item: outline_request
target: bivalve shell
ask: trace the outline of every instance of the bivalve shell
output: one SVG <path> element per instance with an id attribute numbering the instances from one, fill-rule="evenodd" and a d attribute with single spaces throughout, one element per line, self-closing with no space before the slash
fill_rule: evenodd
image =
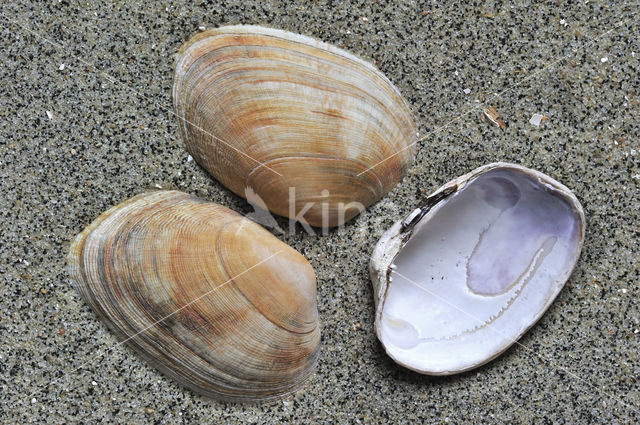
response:
<path id="1" fill-rule="evenodd" d="M 319 328 L 316 304 L 316 282 L 313 270 L 304 257 L 257 224 L 226 208 L 177 191 L 158 191 L 137 196 L 103 213 L 76 238 L 69 255 L 69 270 L 79 292 L 96 313 L 116 335 L 160 370 L 181 384 L 201 394 L 223 400 L 250 401 L 273 399 L 285 395 L 299 387 L 314 370 L 319 346 Z"/>
<path id="2" fill-rule="evenodd" d="M 490 361 L 519 339 L 546 311 L 569 277 L 578 259 L 584 238 L 585 224 L 582 207 L 574 195 L 564 186 L 546 175 L 514 164 L 494 163 L 479 168 L 443 186 L 427 198 L 426 202 L 388 230 L 379 241 L 372 256 L 370 270 L 375 293 L 376 309 L 375 324 L 378 337 L 387 352 L 397 363 L 421 373 L 440 375 L 457 373 L 471 369 Z"/>
<path id="3" fill-rule="evenodd" d="M 308 37 L 284 31 L 254 26 L 227 26 L 200 33 L 190 39 L 179 51 L 172 97 L 186 148 L 200 165 L 236 194 L 245 197 L 248 189 L 259 196 L 271 212 L 322 227 L 336 226 L 358 214 L 365 207 L 378 200 L 400 181 L 413 158 L 415 151 L 416 130 L 407 104 L 389 80 L 372 65 L 337 47 Z"/>

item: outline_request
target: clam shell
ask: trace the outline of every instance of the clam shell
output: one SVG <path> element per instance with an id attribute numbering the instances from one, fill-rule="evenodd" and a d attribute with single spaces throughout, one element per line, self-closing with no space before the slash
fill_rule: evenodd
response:
<path id="1" fill-rule="evenodd" d="M 319 328 L 316 304 L 316 283 L 313 269 L 302 255 L 253 222 L 226 208 L 177 191 L 158 191 L 137 196 L 105 212 L 76 237 L 69 255 L 69 270 L 79 292 L 96 313 L 116 335 L 166 375 L 198 393 L 221 400 L 252 401 L 277 398 L 297 389 L 314 370 L 319 346 Z"/>
<path id="2" fill-rule="evenodd" d="M 373 252 L 370 268 L 376 303 L 375 323 L 377 335 L 389 356 L 401 365 L 421 373 L 439 375 L 452 374 L 472 369 L 493 359 L 515 342 L 542 316 L 567 281 L 578 259 L 584 238 L 585 222 L 581 205 L 569 189 L 546 175 L 514 164 L 494 163 L 479 168 L 443 186 L 427 198 L 425 203 L 398 222 L 383 235 Z"/>
<path id="3" fill-rule="evenodd" d="M 245 197 L 246 188 L 251 188 L 274 213 L 323 227 L 338 225 L 358 214 L 360 210 L 378 200 L 400 181 L 414 157 L 416 130 L 407 104 L 389 80 L 370 64 L 335 46 L 304 36 L 284 31 L 254 26 L 227 26 L 196 34 L 181 48 L 176 67 L 173 98 L 186 148 L 200 165 L 236 194 Z"/>

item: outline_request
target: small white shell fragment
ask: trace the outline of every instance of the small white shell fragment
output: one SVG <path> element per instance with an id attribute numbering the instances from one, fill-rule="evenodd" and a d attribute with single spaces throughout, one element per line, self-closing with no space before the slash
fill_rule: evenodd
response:
<path id="1" fill-rule="evenodd" d="M 65 69 L 65 65 L 64 63 L 60 65 L 58 69 L 61 71 Z"/>
<path id="2" fill-rule="evenodd" d="M 46 114 L 49 120 L 50 118 L 50 121 L 53 117 L 53 115 L 51 111 L 46 111 Z"/>
<path id="3" fill-rule="evenodd" d="M 470 94 L 471 92 L 471 90 L 467 88 L 466 88 L 462 91 L 466 94 Z"/>
<path id="4" fill-rule="evenodd" d="M 412 220 L 420 214 L 421 210 L 422 209 L 417 208 L 404 219 L 403 224 L 405 226 L 410 224 Z"/>
<path id="5" fill-rule="evenodd" d="M 601 57 L 601 62 L 604 63 L 608 62 L 608 57 L 603 57 L 602 59 Z"/>
<path id="6" fill-rule="evenodd" d="M 383 235 L 373 252 L 370 267 L 376 305 L 375 325 L 378 338 L 389 356 L 400 365 L 424 374 L 445 375 L 467 371 L 490 361 L 518 340 L 546 311 L 569 277 L 578 259 L 584 238 L 585 221 L 581 205 L 569 189 L 546 175 L 514 164 L 494 163 L 479 168 L 446 184 L 427 198 L 423 206 L 395 224 Z"/>
<path id="7" fill-rule="evenodd" d="M 539 126 L 542 121 L 544 117 L 543 115 L 538 113 L 534 113 L 529 122 L 533 125 L 537 127 L 539 127 Z"/>

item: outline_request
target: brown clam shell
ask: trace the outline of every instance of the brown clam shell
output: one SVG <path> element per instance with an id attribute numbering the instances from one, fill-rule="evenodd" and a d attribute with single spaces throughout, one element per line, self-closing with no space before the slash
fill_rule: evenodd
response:
<path id="1" fill-rule="evenodd" d="M 227 26 L 196 34 L 180 49 L 172 97 L 186 148 L 200 165 L 236 194 L 244 197 L 250 187 L 274 213 L 324 227 L 339 225 L 382 197 L 401 180 L 414 157 L 416 130 L 407 104 L 389 80 L 372 65 L 335 46 L 304 36 L 284 31 L 254 26 Z"/>
<path id="2" fill-rule="evenodd" d="M 158 191 L 137 196 L 114 207 L 101 215 L 76 238 L 69 255 L 69 271 L 84 299 L 112 331 L 157 368 L 181 384 L 201 394 L 221 400 L 252 401 L 277 398 L 297 389 L 314 370 L 319 346 L 319 331 L 314 271 L 304 257 L 257 224 L 226 208 L 178 191 Z"/>

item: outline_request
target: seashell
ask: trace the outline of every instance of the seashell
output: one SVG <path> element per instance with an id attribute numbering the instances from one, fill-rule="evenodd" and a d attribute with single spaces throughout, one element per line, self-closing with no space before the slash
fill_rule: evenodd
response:
<path id="1" fill-rule="evenodd" d="M 69 255 L 69 270 L 79 292 L 96 313 L 116 335 L 161 371 L 184 386 L 198 393 L 221 400 L 244 401 L 268 400 L 285 395 L 301 386 L 314 370 L 319 346 L 319 331 L 314 271 L 304 257 L 257 224 L 226 208 L 177 191 L 158 191 L 137 196 L 106 211 L 76 237 Z"/>
<path id="2" fill-rule="evenodd" d="M 196 34 L 179 51 L 173 93 L 174 104 L 187 150 L 201 166 L 232 191 L 244 198 L 248 187 L 257 194 L 272 212 L 317 226 L 327 227 L 342 224 L 382 197 L 401 180 L 413 158 L 417 133 L 407 104 L 389 80 L 372 65 L 337 47 L 308 37 L 284 31 L 254 26 L 227 26 Z"/>
<path id="3" fill-rule="evenodd" d="M 424 374 L 445 375 L 466 371 L 492 360 L 520 338 L 544 313 L 567 281 L 578 259 L 584 238 L 585 222 L 581 205 L 569 189 L 546 175 L 514 164 L 494 163 L 479 168 L 444 185 L 426 199 L 426 203 L 392 226 L 382 237 L 373 251 L 370 268 L 376 303 L 375 323 L 377 335 L 389 356 L 400 365 Z"/>

